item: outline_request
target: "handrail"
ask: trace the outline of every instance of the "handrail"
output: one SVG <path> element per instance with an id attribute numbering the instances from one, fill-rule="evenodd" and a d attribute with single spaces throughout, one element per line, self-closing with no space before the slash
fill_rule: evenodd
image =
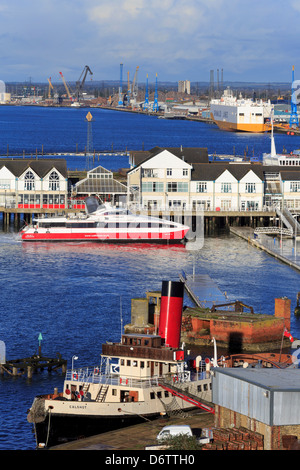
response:
<path id="1" fill-rule="evenodd" d="M 68 370 L 66 373 L 66 380 L 82 382 L 85 384 L 94 384 L 119 385 L 138 388 L 150 388 L 158 385 L 160 380 L 168 380 L 172 383 L 177 382 L 194 382 L 198 380 L 202 380 L 206 377 L 204 371 L 190 375 L 189 371 L 184 374 L 171 374 L 168 376 L 159 376 L 140 378 L 127 377 L 120 375 L 115 375 L 102 373 L 96 374 L 93 369 L 81 369 L 79 370 Z"/>

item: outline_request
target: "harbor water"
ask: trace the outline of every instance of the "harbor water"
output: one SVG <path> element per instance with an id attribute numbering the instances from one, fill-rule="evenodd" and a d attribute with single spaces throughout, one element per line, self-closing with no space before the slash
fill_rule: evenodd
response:
<path id="1" fill-rule="evenodd" d="M 7 360 L 27 357 L 38 352 L 40 332 L 42 336 L 41 346 L 43 355 L 54 358 L 59 352 L 71 368 L 73 355 L 79 358 L 73 363 L 75 367 L 93 366 L 99 364 L 102 343 L 106 341 L 119 341 L 124 324 L 130 322 L 131 298 L 145 296 L 146 290 L 160 290 L 162 280 L 178 280 L 182 270 L 189 274 L 195 272 L 209 275 L 222 291 L 227 293 L 229 300 L 239 300 L 253 307 L 256 313 L 274 314 L 274 298 L 286 296 L 292 300 L 291 333 L 296 338 L 300 338 L 300 321 L 293 313 L 299 288 L 299 272 L 252 246 L 235 235 L 225 233 L 205 238 L 203 246 L 200 250 L 190 250 L 183 245 L 126 244 L 122 245 L 99 243 L 43 243 L 27 244 L 20 241 L 14 227 L 0 233 L 0 289 L 1 293 L 0 340 L 5 342 Z M 232 153 L 234 147 L 237 154 L 254 148 L 257 156 L 269 150 L 269 135 L 228 134 L 220 131 L 214 126 L 198 122 L 160 120 L 153 117 L 96 109 L 93 113 L 93 142 L 96 149 L 109 150 L 113 144 L 116 150 L 149 148 L 157 146 L 207 147 L 209 153 Z M 5 153 L 8 144 L 10 152 L 35 152 L 35 148 L 44 146 L 44 152 L 73 152 L 77 143 L 80 151 L 86 144 L 86 109 L 45 109 L 30 107 L 5 107 L 0 107 L 0 153 Z M 32 379 L 5 375 L 0 377 L 0 450 L 30 450 L 35 448 L 35 440 L 31 425 L 26 420 L 27 411 L 36 395 L 54 391 L 54 386 L 62 390 L 63 376 L 60 371 L 49 373 L 45 371 L 33 375 Z M 100 164 L 109 169 L 127 167 L 126 157 L 100 157 Z M 289 151 L 300 146 L 300 139 L 279 135 L 278 152 L 284 146 Z M 85 157 L 71 156 L 67 158 L 69 168 L 84 168 Z M 290 246 L 291 255 L 297 259 L 300 247 Z M 191 302 L 187 297 L 185 303 Z"/>

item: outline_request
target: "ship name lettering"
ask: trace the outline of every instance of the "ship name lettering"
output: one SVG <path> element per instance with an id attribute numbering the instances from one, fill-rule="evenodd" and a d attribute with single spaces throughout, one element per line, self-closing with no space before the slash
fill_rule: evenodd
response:
<path id="1" fill-rule="evenodd" d="M 82 409 L 86 409 L 86 405 L 69 405 L 69 408 Z"/>

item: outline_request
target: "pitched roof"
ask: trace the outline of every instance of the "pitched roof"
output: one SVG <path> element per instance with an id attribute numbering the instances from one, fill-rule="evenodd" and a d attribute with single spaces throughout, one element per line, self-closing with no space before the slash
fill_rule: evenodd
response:
<path id="1" fill-rule="evenodd" d="M 281 177 L 283 181 L 299 181 L 300 179 L 300 171 L 297 172 L 289 170 L 290 171 L 280 171 Z"/>
<path id="2" fill-rule="evenodd" d="M 254 164 L 239 164 L 221 163 L 213 162 L 215 163 L 201 164 L 193 164 L 193 169 L 191 177 L 192 181 L 215 181 L 223 172 L 227 170 L 239 181 L 251 170 L 262 180 L 264 180 L 264 171 L 262 165 Z"/>
<path id="3" fill-rule="evenodd" d="M 181 159 L 190 164 L 199 163 L 208 163 L 209 161 L 207 148 L 187 147 L 159 147 L 157 146 L 148 151 L 134 151 L 130 152 L 131 161 L 135 168 L 138 166 L 157 155 L 163 151 L 166 150 Z"/>
<path id="4" fill-rule="evenodd" d="M 27 169 L 32 169 L 38 176 L 42 178 L 54 168 L 63 176 L 67 178 L 68 174 L 67 169 L 66 159 L 36 159 L 10 158 L 12 159 L 4 158 L 0 158 L 0 169 L 6 167 L 13 174 L 17 177 L 21 176 Z"/>

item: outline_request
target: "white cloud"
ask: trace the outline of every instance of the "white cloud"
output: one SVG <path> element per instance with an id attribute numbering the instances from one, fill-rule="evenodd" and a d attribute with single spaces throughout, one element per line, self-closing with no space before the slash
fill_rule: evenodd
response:
<path id="1" fill-rule="evenodd" d="M 300 0 L 264 0 L 174 0 L 31 0 L 27 3 L 22 0 L 0 0 L 0 55 L 1 71 L 11 79 L 24 79 L 24 75 L 19 77 L 11 75 L 20 68 L 20 75 L 28 72 L 33 78 L 45 79 L 49 76 L 58 75 L 59 70 L 65 72 L 68 80 L 76 80 L 85 64 L 89 65 L 94 73 L 94 80 L 118 78 L 120 61 L 124 63 L 124 70 L 130 70 L 132 75 L 139 64 L 141 80 L 149 72 L 149 78 L 157 72 L 160 78 L 176 80 L 183 75 L 192 80 L 209 80 L 209 69 L 224 68 L 225 76 L 229 77 L 230 72 L 245 79 L 252 73 L 259 80 L 270 72 L 269 80 L 273 79 L 274 71 L 282 77 L 285 67 L 289 78 L 289 66 L 298 60 L 297 46 Z"/>

